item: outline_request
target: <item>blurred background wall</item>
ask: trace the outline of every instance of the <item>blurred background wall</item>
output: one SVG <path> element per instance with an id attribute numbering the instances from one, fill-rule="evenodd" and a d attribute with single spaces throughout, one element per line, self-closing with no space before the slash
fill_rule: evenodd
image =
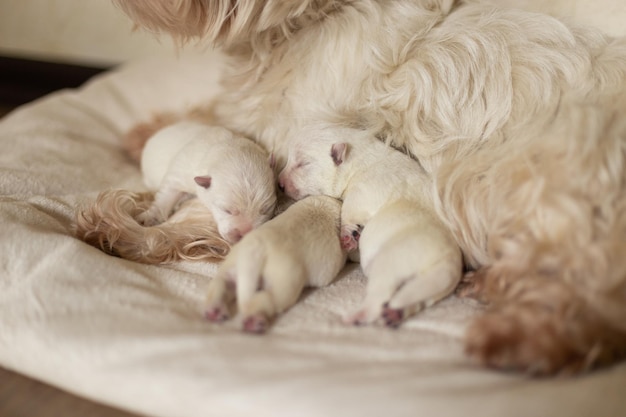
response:
<path id="1" fill-rule="evenodd" d="M 133 23 L 108 0 L 0 0 L 0 55 L 13 57 L 105 67 L 128 60 L 161 54 L 172 54 L 175 50 L 170 39 L 164 38 L 160 41 L 150 34 L 139 31 L 133 31 Z"/>
<path id="2" fill-rule="evenodd" d="M 160 41 L 151 35 L 140 31 L 133 31 L 133 26 L 129 19 L 108 0 L 0 0 L 0 55 L 22 57 L 50 61 L 75 63 L 96 66 L 108 66 L 128 60 L 166 53 L 171 54 L 176 49 L 166 36 Z M 626 34 L 626 0 L 483 0 L 491 3 L 509 5 L 566 16 L 583 23 L 588 23 L 601 27 L 611 34 Z"/>
<path id="3" fill-rule="evenodd" d="M 181 51 L 177 51 L 172 41 L 166 36 L 160 38 L 142 31 L 133 31 L 133 22 L 108 0 L 0 0 L 0 107 L 9 108 L 26 102 L 60 88 L 78 86 L 97 73 L 129 60 L 165 55 L 197 52 L 200 48 L 188 45 Z M 594 25 L 613 35 L 626 35 L 626 0 L 473 0 L 539 11 L 567 17 L 571 20 Z"/>

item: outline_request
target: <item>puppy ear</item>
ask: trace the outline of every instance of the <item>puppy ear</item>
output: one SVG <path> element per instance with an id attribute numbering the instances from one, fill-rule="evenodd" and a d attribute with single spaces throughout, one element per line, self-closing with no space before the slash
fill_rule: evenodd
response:
<path id="1" fill-rule="evenodd" d="M 344 161 L 346 157 L 348 148 L 348 143 L 334 143 L 331 148 L 331 156 L 336 166 L 341 165 Z"/>
<path id="2" fill-rule="evenodd" d="M 194 181 L 200 186 L 206 189 L 210 188 L 212 178 L 210 176 L 206 175 L 207 176 L 198 176 L 194 177 Z"/>

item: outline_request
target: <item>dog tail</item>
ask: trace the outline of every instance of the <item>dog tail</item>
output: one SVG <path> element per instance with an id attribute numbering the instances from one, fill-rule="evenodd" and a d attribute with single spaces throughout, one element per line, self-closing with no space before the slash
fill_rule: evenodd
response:
<path id="1" fill-rule="evenodd" d="M 143 227 L 134 218 L 149 207 L 153 196 L 149 193 L 139 194 L 124 190 L 110 190 L 101 193 L 94 202 L 77 210 L 74 228 L 75 236 L 89 244 L 111 255 L 142 263 L 153 264 L 170 263 L 183 260 L 205 261 L 223 260 L 230 248 L 228 243 L 221 238 L 211 214 L 195 199 L 188 201 L 167 221 L 152 227 Z"/>

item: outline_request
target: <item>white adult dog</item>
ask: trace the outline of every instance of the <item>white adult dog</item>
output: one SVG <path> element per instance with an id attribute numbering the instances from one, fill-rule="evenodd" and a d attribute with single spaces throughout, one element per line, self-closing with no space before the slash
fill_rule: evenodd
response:
<path id="1" fill-rule="evenodd" d="M 440 217 L 449 227 L 463 251 L 468 266 L 478 271 L 469 276 L 465 293 L 477 293 L 492 306 L 467 329 L 466 351 L 486 365 L 539 373 L 578 370 L 614 361 L 626 354 L 626 68 L 626 39 L 611 39 L 590 28 L 572 26 L 548 16 L 516 10 L 498 9 L 475 0 L 239 0 L 114 0 L 140 26 L 181 39 L 201 38 L 222 48 L 233 60 L 232 70 L 226 75 L 224 94 L 216 100 L 207 119 L 258 141 L 284 162 L 287 140 L 303 123 L 319 119 L 357 126 L 412 153 L 432 177 L 438 191 L 435 203 Z"/>

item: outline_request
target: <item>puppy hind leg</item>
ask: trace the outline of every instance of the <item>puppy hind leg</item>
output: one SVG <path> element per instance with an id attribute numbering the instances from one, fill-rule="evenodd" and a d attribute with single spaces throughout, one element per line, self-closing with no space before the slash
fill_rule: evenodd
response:
<path id="1" fill-rule="evenodd" d="M 147 227 L 161 223 L 168 218 L 170 214 L 176 205 L 186 194 L 174 188 L 166 187 L 158 191 L 152 204 L 145 212 L 139 214 L 137 221 Z"/>
<path id="2" fill-rule="evenodd" d="M 247 303 L 242 307 L 243 329 L 248 332 L 257 333 L 265 332 L 275 317 L 295 304 L 305 286 L 306 272 L 302 266 L 295 262 L 287 262 L 283 259 L 276 264 L 267 264 L 265 270 L 261 288 L 251 296 Z"/>
<path id="3" fill-rule="evenodd" d="M 263 288 L 263 274 L 267 256 L 263 242 L 252 236 L 248 241 L 241 241 L 243 245 L 237 253 L 236 266 L 237 273 L 236 282 L 237 282 L 236 289 L 237 305 L 240 311 L 243 311 L 244 307 L 255 293 Z"/>
<path id="4" fill-rule="evenodd" d="M 386 262 L 382 262 L 381 258 L 371 260 L 365 272 L 368 279 L 365 298 L 360 308 L 354 313 L 344 318 L 344 322 L 348 324 L 361 325 L 370 324 L 381 318 L 384 307 L 389 301 L 397 290 L 409 277 L 399 274 L 393 274 L 389 272 L 394 270 L 389 268 Z"/>
<path id="5" fill-rule="evenodd" d="M 432 305 L 452 293 L 460 280 L 461 276 L 461 267 L 455 262 L 444 264 L 420 273 L 405 282 L 397 291 L 383 308 L 382 317 L 386 325 L 392 327 L 396 327 L 400 325 L 403 320 Z"/>
<path id="6" fill-rule="evenodd" d="M 235 298 L 235 284 L 233 280 L 218 276 L 210 281 L 208 288 L 206 299 L 205 318 L 212 322 L 222 322 L 229 319 L 231 316 L 231 309 L 230 307 Z"/>
<path id="7" fill-rule="evenodd" d="M 260 334 L 265 332 L 268 328 L 271 321 L 276 314 L 276 312 L 271 295 L 268 291 L 261 290 L 254 293 L 243 307 L 241 312 L 243 317 L 242 324 L 243 330 L 250 333 Z"/>

